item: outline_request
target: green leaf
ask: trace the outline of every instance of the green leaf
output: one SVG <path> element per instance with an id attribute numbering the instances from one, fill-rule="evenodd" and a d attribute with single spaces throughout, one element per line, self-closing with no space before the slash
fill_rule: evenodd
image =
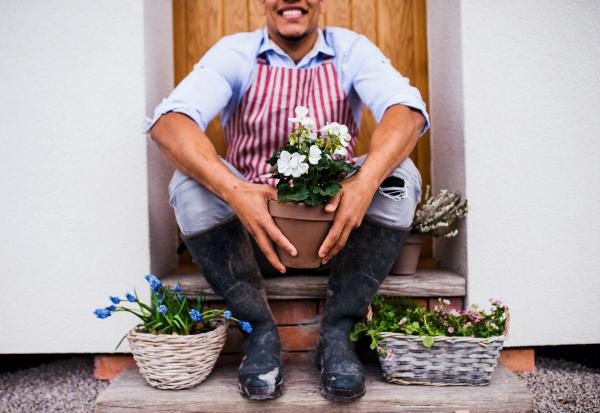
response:
<path id="1" fill-rule="evenodd" d="M 377 347 L 376 343 L 374 342 L 373 341 L 370 345 L 370 349 L 373 350 Z"/>
<path id="2" fill-rule="evenodd" d="M 294 185 L 293 187 L 289 185 L 281 185 L 278 189 L 278 203 L 285 202 L 300 202 L 305 200 L 309 197 L 309 192 L 305 185 L 300 184 L 298 185 Z"/>
<path id="3" fill-rule="evenodd" d="M 324 184 L 322 188 L 318 187 L 314 187 L 313 191 L 321 195 L 329 197 L 330 196 L 334 196 L 338 193 L 341 188 L 342 190 L 342 185 L 337 182 L 329 182 Z"/>
<path id="4" fill-rule="evenodd" d="M 321 188 L 316 187 L 310 192 L 308 198 L 304 202 L 308 205 L 318 205 L 322 204 L 325 200 L 326 199 L 323 195 L 318 193 L 316 190 Z"/>
<path id="5" fill-rule="evenodd" d="M 349 337 L 351 341 L 357 341 L 359 337 L 358 336 L 357 332 L 355 331 L 353 331 L 351 332 Z"/>
<path id="6" fill-rule="evenodd" d="M 424 346 L 429 348 L 430 347 L 434 344 L 434 338 L 430 336 L 428 336 L 423 340 L 423 344 Z"/>

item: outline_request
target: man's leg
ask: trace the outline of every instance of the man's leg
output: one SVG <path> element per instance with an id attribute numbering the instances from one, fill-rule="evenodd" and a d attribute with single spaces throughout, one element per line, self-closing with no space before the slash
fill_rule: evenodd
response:
<path id="1" fill-rule="evenodd" d="M 284 390 L 279 333 L 268 305 L 263 279 L 256 261 L 248 232 L 225 202 L 199 183 L 177 171 L 170 186 L 171 200 L 185 242 L 191 254 L 203 275 L 214 291 L 225 299 L 234 316 L 250 323 L 252 327 L 252 333 L 244 333 L 242 349 L 244 357 L 239 369 L 238 374 L 242 396 L 253 399 L 264 399 L 276 397 L 282 394 Z M 230 165 L 226 163 L 232 172 L 241 178 L 240 174 Z"/>
<path id="2" fill-rule="evenodd" d="M 365 378 L 363 366 L 356 354 L 354 343 L 350 341 L 349 334 L 353 325 L 362 319 L 373 297 L 386 277 L 409 233 L 415 208 L 420 199 L 421 178 L 412 161 L 408 158 L 384 181 L 373 199 L 360 227 L 352 231 L 346 244 L 335 257 L 329 278 L 329 284 L 326 308 L 319 337 L 318 355 L 321 366 L 321 391 L 325 397 L 338 401 L 355 401 L 365 394 Z"/>

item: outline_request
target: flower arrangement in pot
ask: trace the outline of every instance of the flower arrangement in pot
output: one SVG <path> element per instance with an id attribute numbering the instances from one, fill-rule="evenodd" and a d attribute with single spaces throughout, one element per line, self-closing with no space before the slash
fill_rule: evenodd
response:
<path id="1" fill-rule="evenodd" d="M 384 377 L 387 381 L 399 384 L 451 385 L 485 385 L 490 384 L 503 342 L 507 339 L 510 319 L 508 308 L 502 305 L 500 301 L 491 300 L 491 312 L 480 311 L 475 304 L 464 311 L 459 311 L 449 308 L 451 301 L 439 299 L 439 304 L 428 310 L 415 300 L 405 297 L 384 298 L 375 295 L 366 322 L 357 323 L 351 332 L 350 339 L 355 341 L 362 336 L 371 337 L 371 349 L 377 350 Z"/>
<path id="2" fill-rule="evenodd" d="M 134 289 L 134 295 L 127 292 L 124 299 L 110 296 L 113 305 L 93 311 L 98 318 L 104 319 L 116 312 L 128 312 L 138 317 L 142 322 L 129 332 L 119 343 L 117 349 L 126 337 L 135 360 L 142 375 L 151 386 L 161 389 L 183 389 L 192 387 L 203 381 L 210 374 L 226 340 L 228 319 L 237 321 L 242 329 L 249 333 L 253 329 L 248 322 L 234 318 L 228 309 L 219 310 L 211 309 L 205 306 L 205 293 L 201 292 L 194 300 L 183 292 L 178 283 L 172 288 L 165 286 L 154 275 L 146 275 L 146 279 L 151 285 L 151 306 L 139 301 L 137 294 Z M 120 305 L 122 302 L 136 304 L 133 308 Z"/>
<path id="3" fill-rule="evenodd" d="M 458 235 L 458 229 L 448 230 L 450 225 L 454 223 L 457 219 L 465 218 L 469 208 L 466 200 L 461 205 L 461 195 L 459 191 L 452 193 L 445 189 L 441 190 L 439 195 L 435 198 L 429 194 L 430 188 L 428 184 L 425 188 L 425 202 L 415 211 L 411 231 L 390 271 L 390 274 L 401 275 L 410 275 L 416 272 L 418 262 L 422 246 L 425 240 L 425 237 L 428 233 L 434 237 L 444 237 L 449 238 Z"/>
<path id="4" fill-rule="evenodd" d="M 314 121 L 309 117 L 307 108 L 300 106 L 295 109 L 296 117 L 288 119 L 296 125 L 288 140 L 266 162 L 272 166 L 271 172 L 274 178 L 279 180 L 277 184 L 278 200 L 269 202 L 269 211 L 279 229 L 296 248 L 297 254 L 294 258 L 276 244 L 275 249 L 283 266 L 297 268 L 317 268 L 322 260 L 318 255 L 318 251 L 332 225 L 335 212 L 325 212 L 324 205 L 328 198 L 336 195 L 343 186 L 338 181 L 361 168 L 343 160 L 351 137 L 346 126 L 335 122 L 329 123 L 319 130 L 320 136 L 314 131 L 315 127 Z"/>

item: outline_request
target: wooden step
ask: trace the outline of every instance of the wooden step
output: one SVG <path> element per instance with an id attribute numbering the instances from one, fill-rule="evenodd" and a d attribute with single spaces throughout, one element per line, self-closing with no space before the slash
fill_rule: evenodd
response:
<path id="1" fill-rule="evenodd" d="M 463 276 L 453 271 L 440 269 L 419 269 L 416 274 L 407 276 L 389 275 L 380 287 L 378 293 L 385 296 L 440 297 L 462 297 L 466 295 L 466 281 Z M 297 299 L 326 299 L 328 276 L 280 276 L 282 277 L 266 278 L 265 283 L 268 298 L 274 300 Z M 160 279 L 166 285 L 174 285 L 178 280 L 183 291 L 193 295 L 198 294 L 202 290 L 206 291 L 208 300 L 216 300 L 221 299 L 210 287 L 199 271 L 193 272 L 175 273 Z"/>
<path id="2" fill-rule="evenodd" d="M 286 391 L 282 397 L 265 401 L 250 401 L 242 398 L 238 391 L 237 370 L 235 366 L 217 367 L 205 381 L 192 389 L 182 390 L 159 390 L 148 385 L 136 369 L 125 369 L 96 400 L 96 413 L 136 412 L 243 412 L 342 412 L 455 412 L 459 411 L 480 412 L 524 412 L 533 410 L 533 396 L 511 371 L 499 362 L 491 384 L 487 386 L 446 386 L 442 387 L 413 385 L 409 386 L 396 385 L 383 381 L 379 364 L 366 364 L 367 378 L 367 392 L 363 398 L 352 404 L 328 401 L 319 392 L 319 373 L 313 364 L 284 365 Z"/>

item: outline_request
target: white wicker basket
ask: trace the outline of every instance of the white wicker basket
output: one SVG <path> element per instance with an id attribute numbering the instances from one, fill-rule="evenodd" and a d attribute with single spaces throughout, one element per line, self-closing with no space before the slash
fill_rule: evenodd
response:
<path id="1" fill-rule="evenodd" d="M 389 382 L 397 384 L 415 384 L 439 386 L 466 385 L 486 385 L 490 383 L 504 342 L 508 337 L 510 319 L 508 307 L 503 307 L 506 314 L 505 332 L 499 336 L 484 338 L 454 337 L 436 336 L 433 346 L 428 348 L 421 343 L 426 337 L 386 332 L 381 333 L 383 340 L 379 342 L 379 346 L 385 343 L 385 349 L 391 349 L 394 356 L 392 360 L 388 361 L 379 353 L 379 360 L 381 364 L 384 378 Z M 372 311 L 368 316 L 372 317 Z"/>
<path id="2" fill-rule="evenodd" d="M 215 328 L 209 332 L 187 336 L 162 334 L 158 335 L 146 333 L 143 329 L 135 328 L 128 333 L 127 338 L 135 360 L 142 375 L 151 386 L 161 389 L 184 389 L 192 387 L 202 382 L 211 372 L 222 348 L 226 340 L 228 324 L 225 320 L 210 320 L 209 325 Z"/>

